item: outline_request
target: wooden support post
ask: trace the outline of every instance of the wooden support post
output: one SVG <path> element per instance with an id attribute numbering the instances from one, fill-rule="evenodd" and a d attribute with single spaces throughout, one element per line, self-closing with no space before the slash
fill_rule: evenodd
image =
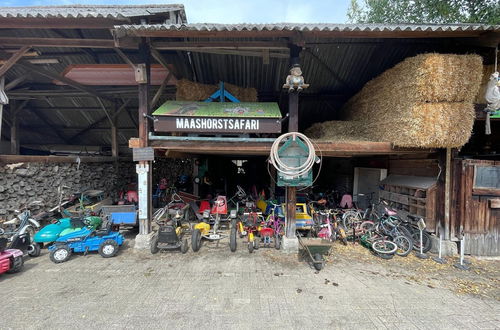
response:
<path id="1" fill-rule="evenodd" d="M 117 157 L 119 156 L 118 143 L 118 136 L 117 119 L 116 112 L 117 114 L 116 108 L 116 104 L 115 102 L 114 106 L 111 123 L 111 141 L 112 153 L 112 157 Z"/>
<path id="2" fill-rule="evenodd" d="M 3 110 L 4 104 L 0 102 L 0 141 L 1 143 L 2 136 L 2 132 L 3 114 Z M 5 81 L 5 77 L 0 77 L 0 94 L 4 89 Z"/>
<path id="3" fill-rule="evenodd" d="M 20 154 L 19 133 L 19 126 L 18 113 L 18 109 L 15 109 L 14 104 L 11 103 L 11 140 L 10 138 L 11 146 L 11 154 L 16 155 Z"/>
<path id="4" fill-rule="evenodd" d="M 296 234 L 296 187 L 287 187 L 286 190 L 287 201 L 286 199 L 287 207 L 287 219 L 286 238 L 295 238 Z M 290 92 L 289 95 L 289 121 L 288 132 L 298 132 L 298 92 Z M 290 45 L 290 65 L 299 64 L 299 56 L 301 48 L 295 45 Z"/>
<path id="5" fill-rule="evenodd" d="M 451 202 L 450 204 L 451 196 L 451 168 L 452 148 L 446 148 L 446 152 L 445 185 L 445 194 L 444 203 L 445 201 L 444 210 L 444 223 L 445 221 L 444 232 L 445 238 L 449 238 L 450 234 L 450 208 Z"/>
<path id="6" fill-rule="evenodd" d="M 151 67 L 150 62 L 151 51 L 149 41 L 144 38 L 142 40 L 139 49 L 144 65 L 138 65 L 138 68 L 143 68 L 146 70 L 141 75 L 147 79 L 140 79 L 138 88 L 139 96 L 139 104 L 138 115 L 140 147 L 147 147 L 148 145 L 149 123 L 146 115 L 149 115 L 150 110 L 149 97 L 149 90 L 151 73 L 150 71 Z M 152 162 L 143 161 L 139 163 L 139 167 L 147 169 L 144 176 L 139 175 L 139 180 L 138 184 L 139 192 L 139 204 L 146 203 L 146 205 L 139 205 L 140 212 L 139 215 L 139 234 L 145 235 L 150 233 L 151 229 L 152 207 L 152 178 L 151 174 L 152 168 Z"/>

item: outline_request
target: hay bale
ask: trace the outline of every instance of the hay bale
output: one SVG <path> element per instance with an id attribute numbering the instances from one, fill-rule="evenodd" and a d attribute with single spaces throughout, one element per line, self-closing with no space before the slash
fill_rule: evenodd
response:
<path id="1" fill-rule="evenodd" d="M 417 103 L 412 105 L 407 109 L 401 109 L 401 111 L 407 113 L 408 117 L 399 117 L 387 118 L 382 121 L 361 121 L 359 126 L 362 135 L 373 141 L 384 141 L 393 143 L 395 146 L 406 147 L 434 148 L 453 147 L 459 147 L 465 144 L 470 138 L 473 126 L 475 115 L 474 107 L 472 103 L 459 102 L 442 102 L 440 103 Z"/>
<path id="2" fill-rule="evenodd" d="M 216 91 L 218 91 L 219 85 L 214 85 L 202 84 L 190 81 L 186 79 L 182 79 L 177 82 L 176 100 L 181 101 L 201 101 L 206 99 Z M 227 90 L 238 99 L 243 102 L 257 102 L 257 90 L 254 88 L 244 88 L 236 86 L 231 84 L 225 83 L 225 89 Z"/>
<path id="3" fill-rule="evenodd" d="M 327 121 L 329 122 L 317 123 L 308 128 L 305 133 L 308 137 L 319 140 L 332 141 L 340 141 L 344 142 L 351 141 L 370 141 L 370 138 L 364 135 L 364 130 L 361 129 L 362 123 L 358 121 Z"/>
<path id="4" fill-rule="evenodd" d="M 482 79 L 478 93 L 475 99 L 474 103 L 481 104 L 487 104 L 486 99 L 485 100 L 486 87 L 489 81 L 491 75 L 494 71 L 494 65 L 487 65 L 483 66 L 483 72 Z"/>
<path id="5" fill-rule="evenodd" d="M 424 54 L 409 58 L 383 73 L 366 84 L 361 91 L 349 100 L 342 109 L 345 119 L 356 124 L 342 124 L 347 127 L 355 126 L 357 130 L 352 133 L 354 139 L 365 139 L 390 142 L 397 146 L 431 148 L 459 147 L 467 142 L 471 134 L 475 113 L 473 104 L 479 89 L 483 69 L 481 57 L 476 55 Z M 327 124 L 322 127 L 321 139 L 332 139 Z"/>
<path id="6" fill-rule="evenodd" d="M 408 58 L 398 64 L 367 83 L 360 92 L 353 97 L 348 103 L 373 102 L 380 99 L 391 98 L 405 98 L 411 102 L 473 102 L 477 94 L 482 76 L 482 58 L 477 55 L 432 54 L 423 54 Z"/>
<path id="7" fill-rule="evenodd" d="M 408 109 L 401 109 L 406 113 L 411 115 L 407 117 L 386 118 L 382 121 L 363 120 L 357 121 L 332 121 L 314 124 L 305 131 L 306 135 L 314 139 L 325 141 L 361 141 L 390 142 L 399 147 L 437 148 L 446 147 L 459 147 L 467 143 L 472 131 L 475 114 L 473 104 L 464 102 L 446 103 L 418 103 L 410 105 Z"/>

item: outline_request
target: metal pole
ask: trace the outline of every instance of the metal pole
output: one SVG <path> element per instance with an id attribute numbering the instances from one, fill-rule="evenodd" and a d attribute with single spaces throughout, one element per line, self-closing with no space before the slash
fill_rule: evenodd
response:
<path id="1" fill-rule="evenodd" d="M 446 260 L 442 258 L 442 234 L 443 230 L 442 226 L 439 226 L 438 228 L 439 240 L 439 244 L 438 257 L 433 257 L 432 259 L 436 262 L 442 264 L 446 263 Z"/>
<path id="2" fill-rule="evenodd" d="M 465 236 L 462 232 L 462 237 L 460 243 L 460 262 L 454 265 L 454 267 L 459 269 L 462 270 L 469 270 L 469 266 L 468 266 L 464 263 L 464 259 L 465 241 Z"/>

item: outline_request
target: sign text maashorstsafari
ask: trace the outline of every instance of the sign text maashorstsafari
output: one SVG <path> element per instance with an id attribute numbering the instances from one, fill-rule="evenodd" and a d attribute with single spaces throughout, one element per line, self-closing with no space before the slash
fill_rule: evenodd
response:
<path id="1" fill-rule="evenodd" d="M 268 102 L 259 103 L 249 102 L 234 103 L 226 102 L 200 102 L 178 101 L 167 101 L 152 114 L 157 119 L 154 124 L 155 131 L 160 132 L 183 132 L 216 133 L 281 133 L 281 114 L 277 104 Z"/>

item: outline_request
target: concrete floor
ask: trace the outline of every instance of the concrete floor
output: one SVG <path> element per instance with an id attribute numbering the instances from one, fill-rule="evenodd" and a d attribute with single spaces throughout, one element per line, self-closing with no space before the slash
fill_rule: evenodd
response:
<path id="1" fill-rule="evenodd" d="M 204 245 L 199 253 L 162 253 L 155 255 L 124 247 L 117 257 L 105 260 L 96 254 L 73 256 L 71 260 L 62 264 L 52 264 L 45 249 L 39 258 L 28 259 L 21 274 L 0 275 L 0 292 L 2 296 L 2 312 L 0 318 L 0 329 L 34 329 L 103 328 L 130 329 L 134 328 L 163 329 L 334 329 L 338 328 L 369 329 L 495 329 L 500 327 L 500 302 L 493 298 L 481 298 L 469 295 L 458 295 L 450 289 L 437 287 L 418 280 L 410 280 L 405 276 L 386 276 L 395 273 L 384 261 L 371 256 L 374 261 L 364 261 L 363 257 L 335 258 L 319 274 L 295 255 L 287 256 L 273 249 L 261 249 L 250 255 L 241 244 L 236 253 L 231 253 L 226 242 L 218 247 Z"/>

